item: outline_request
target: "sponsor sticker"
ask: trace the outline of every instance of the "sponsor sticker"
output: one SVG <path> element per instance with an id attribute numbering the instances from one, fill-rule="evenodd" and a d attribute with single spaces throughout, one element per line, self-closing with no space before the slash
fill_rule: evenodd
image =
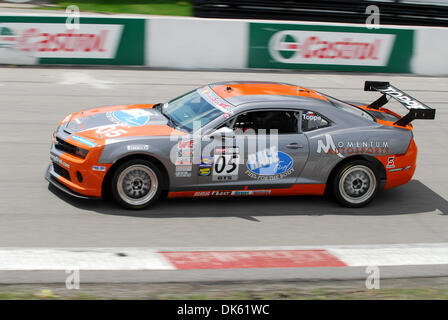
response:
<path id="1" fill-rule="evenodd" d="M 212 191 L 210 195 L 211 196 L 220 197 L 227 196 L 231 195 L 231 191 Z"/>
<path id="2" fill-rule="evenodd" d="M 177 143 L 177 156 L 176 160 L 175 165 L 192 165 L 193 161 L 194 141 L 195 140 L 182 140 Z"/>
<path id="3" fill-rule="evenodd" d="M 310 111 L 308 111 L 302 115 L 303 119 L 313 121 L 319 121 L 323 119 L 318 115 L 317 116 L 314 112 Z"/>
<path id="4" fill-rule="evenodd" d="M 194 140 L 183 140 L 178 142 L 178 149 L 193 149 L 194 145 Z"/>
<path id="5" fill-rule="evenodd" d="M 271 192 L 271 190 L 254 190 L 253 192 L 252 190 L 252 195 L 269 195 Z"/>
<path id="6" fill-rule="evenodd" d="M 228 113 L 232 107 L 232 106 L 223 99 L 212 90 L 208 87 L 202 87 L 204 88 L 199 88 L 197 91 L 200 96 L 210 104 L 224 113 Z"/>
<path id="7" fill-rule="evenodd" d="M 175 174 L 176 177 L 191 177 L 191 171 L 176 171 Z"/>
<path id="8" fill-rule="evenodd" d="M 289 175 L 294 171 L 293 166 L 293 159 L 287 154 L 283 152 L 277 150 L 277 146 L 273 146 L 264 150 L 248 155 L 247 168 L 246 174 L 250 177 L 254 179 L 261 180 L 269 180 L 280 179 L 285 177 Z"/>
<path id="9" fill-rule="evenodd" d="M 90 147 L 95 147 L 96 145 L 97 144 L 93 142 L 82 137 L 76 135 L 72 135 L 74 136 L 71 136 L 71 139 L 75 140 L 84 144 Z"/>
<path id="10" fill-rule="evenodd" d="M 193 154 L 193 150 L 191 149 L 178 149 L 178 153 L 177 156 L 180 157 L 191 157 Z"/>
<path id="11" fill-rule="evenodd" d="M 127 150 L 130 151 L 144 151 L 149 150 L 149 145 L 129 145 L 128 147 L 127 145 Z"/>
<path id="12" fill-rule="evenodd" d="M 194 197 L 204 197 L 209 196 L 211 192 L 209 191 L 199 191 L 201 192 L 196 192 L 194 193 Z"/>
<path id="13" fill-rule="evenodd" d="M 184 171 L 192 171 L 192 165 L 178 165 L 180 166 L 176 166 L 176 170 L 177 172 Z"/>
<path id="14" fill-rule="evenodd" d="M 232 191 L 231 195 L 234 196 L 252 196 L 259 195 L 257 196 L 264 195 L 269 195 L 271 192 L 271 190 L 235 190 L 237 191 Z"/>
<path id="15" fill-rule="evenodd" d="M 62 165 L 66 167 L 66 168 L 70 168 L 70 165 L 61 160 L 60 157 L 56 156 L 52 154 L 50 154 L 50 160 L 57 163 Z"/>
<path id="16" fill-rule="evenodd" d="M 92 166 L 92 170 L 95 171 L 106 171 L 106 167 L 104 166 Z"/>
<path id="17" fill-rule="evenodd" d="M 199 191 L 194 193 L 194 197 L 220 197 L 241 196 L 256 196 L 269 195 L 271 192 L 270 188 L 265 190 L 231 190 L 227 191 L 227 190 L 222 191 L 216 190 L 218 191 Z"/>
<path id="18" fill-rule="evenodd" d="M 231 181 L 238 180 L 239 156 L 238 154 L 230 153 L 224 153 L 222 154 L 215 154 L 213 162 L 213 176 L 212 181 Z"/>
<path id="19" fill-rule="evenodd" d="M 210 175 L 212 171 L 213 161 L 213 157 L 207 156 L 203 156 L 201 159 L 201 161 L 198 167 L 198 175 L 201 176 L 208 176 Z"/>
<path id="20" fill-rule="evenodd" d="M 141 126 L 146 125 L 150 118 L 150 114 L 148 111 L 141 109 L 129 109 L 127 110 L 120 110 L 106 113 L 106 115 L 110 121 L 116 124 L 122 125 L 135 126 Z"/>
<path id="21" fill-rule="evenodd" d="M 114 138 L 122 135 L 128 133 L 127 131 L 121 128 L 117 128 L 117 126 L 115 125 L 106 125 L 98 128 L 95 132 L 97 133 L 98 137 L 105 136 L 109 138 Z"/>
<path id="22" fill-rule="evenodd" d="M 207 156 L 203 156 L 201 159 L 200 167 L 212 167 L 213 163 L 213 157 Z"/>
<path id="23" fill-rule="evenodd" d="M 395 168 L 395 162 L 394 164 L 395 157 L 393 156 L 389 157 L 388 156 L 387 166 L 385 167 L 390 168 Z"/>
<path id="24" fill-rule="evenodd" d="M 215 150 L 215 155 L 218 154 L 238 154 L 239 152 L 239 148 L 237 147 L 216 147 Z"/>
<path id="25" fill-rule="evenodd" d="M 409 108 L 422 109 L 428 109 L 424 106 L 418 101 L 402 92 L 397 90 L 390 86 L 383 90 L 380 90 L 381 93 L 389 95 L 396 99 L 403 104 Z"/>
<path id="26" fill-rule="evenodd" d="M 175 164 L 176 166 L 181 165 L 192 165 L 192 158 L 190 157 L 178 157 Z"/>
<path id="27" fill-rule="evenodd" d="M 241 190 L 237 191 L 232 191 L 231 195 L 234 196 L 247 196 L 251 195 L 251 191 Z"/>
<path id="28" fill-rule="evenodd" d="M 358 154 L 389 154 L 389 145 L 387 141 L 357 141 L 351 140 L 339 141 L 338 140 L 336 144 L 330 134 L 325 134 L 325 140 L 322 138 L 317 141 L 317 153 L 335 154 L 341 158 L 343 158 L 347 155 Z"/>
<path id="29" fill-rule="evenodd" d="M 198 174 L 200 175 L 198 176 L 209 176 L 211 172 L 211 168 L 209 167 L 205 167 L 203 168 L 199 168 Z"/>

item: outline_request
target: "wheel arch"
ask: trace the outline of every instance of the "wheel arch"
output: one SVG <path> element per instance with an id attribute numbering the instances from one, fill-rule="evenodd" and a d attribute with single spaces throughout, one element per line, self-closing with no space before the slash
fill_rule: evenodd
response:
<path id="1" fill-rule="evenodd" d="M 377 159 L 373 156 L 367 155 L 353 155 L 343 159 L 336 164 L 331 171 L 328 177 L 326 182 L 325 193 L 331 192 L 331 186 L 334 179 L 339 169 L 343 166 L 351 162 L 358 160 L 363 160 L 368 161 L 373 164 L 379 174 L 380 179 L 379 180 L 380 185 L 380 189 L 383 189 L 386 183 L 387 177 L 386 170 L 383 164 Z"/>
<path id="2" fill-rule="evenodd" d="M 107 172 L 103 180 L 102 187 L 102 196 L 104 197 L 110 195 L 110 182 L 116 169 L 122 164 L 128 161 L 138 159 L 146 160 L 151 162 L 157 166 L 161 171 L 164 175 L 164 178 L 162 182 L 162 190 L 166 191 L 169 187 L 170 183 L 169 182 L 169 177 L 168 172 L 166 168 L 161 161 L 154 157 L 150 155 L 142 153 L 136 153 L 127 155 L 115 161 L 112 166 Z"/>

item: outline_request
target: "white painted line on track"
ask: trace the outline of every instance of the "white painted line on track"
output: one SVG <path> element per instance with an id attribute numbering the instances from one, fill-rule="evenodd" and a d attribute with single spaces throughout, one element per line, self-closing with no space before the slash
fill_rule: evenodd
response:
<path id="1" fill-rule="evenodd" d="M 162 255 L 150 249 L 128 248 L 124 249 L 118 248 L 109 248 L 49 249 L 24 248 L 22 249 L 0 249 L 0 270 L 71 270 L 75 269 L 84 270 L 171 270 L 175 269 L 173 265 L 166 260 Z"/>
<path id="2" fill-rule="evenodd" d="M 347 248 L 343 249 L 330 249 L 328 251 L 344 262 L 349 266 L 388 266 L 411 265 L 425 265 L 448 264 L 448 247 L 440 248 L 435 247 L 431 248 L 416 247 L 414 248 L 409 247 L 407 248 L 355 248 L 351 249 Z"/>

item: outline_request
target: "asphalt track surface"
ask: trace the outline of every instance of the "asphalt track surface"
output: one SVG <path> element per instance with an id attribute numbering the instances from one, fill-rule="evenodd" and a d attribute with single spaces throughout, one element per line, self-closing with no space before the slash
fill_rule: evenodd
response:
<path id="1" fill-rule="evenodd" d="M 33 68 L 0 67 L 0 164 L 0 247 L 146 247 L 171 249 L 304 246 L 345 245 L 369 244 L 448 243 L 448 78 L 391 75 L 264 72 L 228 72 L 194 71 Z M 416 171 L 413 179 L 409 184 L 380 193 L 369 206 L 359 209 L 346 209 L 323 197 L 301 197 L 163 200 L 145 211 L 126 211 L 111 202 L 74 199 L 49 186 L 43 176 L 48 163 L 51 135 L 58 122 L 69 113 L 98 106 L 163 102 L 204 84 L 225 80 L 264 80 L 294 83 L 324 92 L 339 98 L 369 103 L 378 97 L 377 93 L 363 91 L 364 80 L 389 81 L 399 88 L 436 109 L 436 120 L 415 120 L 414 133 L 419 152 Z M 313 270 L 233 270 L 211 271 L 199 270 L 183 271 L 176 274 L 143 272 L 137 273 L 115 273 L 114 281 L 118 279 L 158 281 L 181 278 L 180 274 L 187 274 L 183 279 L 198 280 L 214 280 L 259 278 L 266 279 L 304 277 L 329 278 L 359 277 L 364 271 L 360 268 L 354 268 L 348 273 L 332 268 L 320 268 Z M 388 267 L 388 275 L 397 277 L 408 274 L 414 276 L 448 275 L 448 266 Z M 17 272 L 0 272 L 0 281 L 13 282 L 26 279 Z M 33 276 L 41 281 L 65 277 L 41 271 Z M 112 281 L 110 277 L 91 272 L 92 280 Z M 392 109 L 403 113 L 405 109 L 392 102 Z"/>

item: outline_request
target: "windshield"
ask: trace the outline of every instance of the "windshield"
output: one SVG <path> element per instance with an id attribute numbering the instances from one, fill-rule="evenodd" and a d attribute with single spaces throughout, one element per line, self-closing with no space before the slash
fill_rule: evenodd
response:
<path id="1" fill-rule="evenodd" d="M 226 108 L 231 106 L 212 91 L 212 90 L 207 87 L 203 87 L 185 94 L 168 102 L 163 108 L 163 113 L 171 119 L 174 124 L 191 133 L 195 130 L 202 127 L 226 112 Z"/>
<path id="2" fill-rule="evenodd" d="M 330 96 L 323 94 L 321 95 L 323 95 L 327 98 L 332 105 L 337 108 L 345 111 L 362 117 L 373 121 L 376 120 L 370 114 L 363 110 L 347 103 L 339 100 Z"/>

